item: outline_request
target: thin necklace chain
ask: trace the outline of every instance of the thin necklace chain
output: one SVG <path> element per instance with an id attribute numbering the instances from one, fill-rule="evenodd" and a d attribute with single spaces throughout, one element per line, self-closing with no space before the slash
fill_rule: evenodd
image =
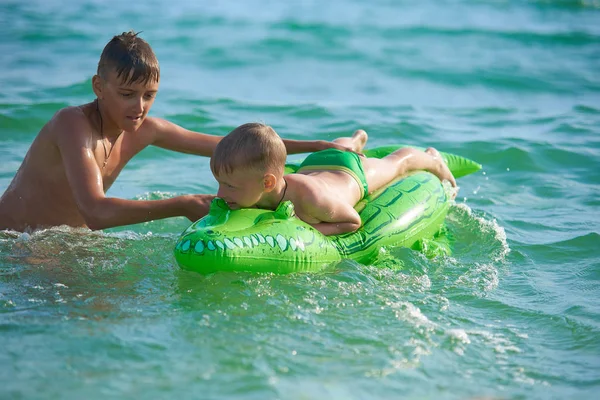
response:
<path id="1" fill-rule="evenodd" d="M 282 202 L 285 196 L 287 190 L 288 184 L 284 177 L 283 179 L 285 184 L 285 185 L 283 193 L 281 198 L 279 202 L 278 203 L 278 204 Z"/>
<path id="2" fill-rule="evenodd" d="M 99 110 L 99 102 L 97 98 L 96 101 L 96 110 L 98 114 L 100 123 L 100 129 L 101 141 L 103 146 L 105 157 L 102 167 L 103 170 L 106 167 L 108 160 L 115 146 L 116 142 L 116 141 L 123 132 L 123 131 L 118 135 L 109 152 L 107 150 L 105 142 L 105 138 L 103 134 L 103 119 L 101 114 Z"/>

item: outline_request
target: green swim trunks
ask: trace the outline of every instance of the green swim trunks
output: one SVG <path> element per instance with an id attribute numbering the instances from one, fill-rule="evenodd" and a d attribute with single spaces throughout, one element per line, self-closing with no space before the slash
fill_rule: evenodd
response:
<path id="1" fill-rule="evenodd" d="M 361 191 L 361 199 L 368 194 L 368 187 L 366 178 L 360 158 L 358 154 L 351 152 L 334 149 L 327 149 L 310 154 L 301 164 L 296 172 L 304 171 L 327 170 L 342 171 L 347 173 L 353 177 L 357 182 Z"/>

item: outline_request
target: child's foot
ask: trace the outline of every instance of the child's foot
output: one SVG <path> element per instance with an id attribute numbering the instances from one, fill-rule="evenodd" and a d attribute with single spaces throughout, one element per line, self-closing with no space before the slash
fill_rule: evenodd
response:
<path id="1" fill-rule="evenodd" d="M 431 171 L 441 180 L 439 181 L 447 180 L 451 183 L 452 187 L 456 187 L 456 183 L 455 179 L 452 174 L 439 152 L 434 148 L 430 147 L 425 150 L 425 152 L 431 155 L 434 159 L 436 163 L 436 167 L 435 171 Z"/>
<path id="2" fill-rule="evenodd" d="M 362 152 L 365 145 L 366 145 L 368 138 L 366 131 L 359 129 L 354 132 L 352 136 L 353 148 L 354 152 Z"/>

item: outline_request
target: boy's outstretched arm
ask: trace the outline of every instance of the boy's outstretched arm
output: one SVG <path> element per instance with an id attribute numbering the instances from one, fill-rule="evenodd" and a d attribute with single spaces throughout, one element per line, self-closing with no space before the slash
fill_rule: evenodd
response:
<path id="1" fill-rule="evenodd" d="M 208 213 L 210 202 L 214 196 L 206 195 L 191 195 L 175 197 L 170 199 L 147 201 L 129 200 L 106 197 L 104 192 L 102 175 L 92 151 L 91 136 L 86 132 L 89 128 L 83 122 L 73 118 L 69 124 L 63 124 L 67 128 L 58 134 L 57 143 L 60 151 L 68 182 L 78 209 L 90 229 L 101 229 L 144 222 L 157 219 L 178 216 L 185 216 L 194 221 Z"/>
<path id="2" fill-rule="evenodd" d="M 212 135 L 191 131 L 171 122 L 158 118 L 149 118 L 146 122 L 154 125 L 151 130 L 155 135 L 153 142 L 154 145 L 167 149 L 180 152 L 210 157 L 213 153 L 216 146 L 223 137 L 223 136 Z M 336 143 L 323 140 L 299 140 L 283 139 L 288 154 L 294 154 L 319 151 L 330 148 L 334 148 L 345 151 L 354 151 L 350 148 Z"/>
<path id="3" fill-rule="evenodd" d="M 283 139 L 288 154 L 297 154 L 302 153 L 313 152 L 327 149 L 332 148 L 344 151 L 348 151 L 355 152 L 351 148 L 341 145 L 337 143 L 323 140 L 299 140 Z"/>
<path id="4" fill-rule="evenodd" d="M 151 144 L 173 151 L 210 157 L 213 153 L 216 146 L 222 138 L 222 136 L 211 135 L 188 130 L 178 125 L 163 119 L 157 118 L 148 118 L 145 122 L 152 125 L 150 131 L 155 134 Z"/>

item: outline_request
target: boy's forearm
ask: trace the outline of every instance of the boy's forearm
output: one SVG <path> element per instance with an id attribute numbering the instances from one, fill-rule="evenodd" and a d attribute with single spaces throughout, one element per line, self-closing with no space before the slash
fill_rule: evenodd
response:
<path id="1" fill-rule="evenodd" d="M 308 141 L 304 140 L 299 140 L 283 139 L 288 154 L 296 154 L 300 153 L 313 152 L 322 150 L 326 148 L 326 142 L 322 140 L 312 140 Z"/>
<path id="2" fill-rule="evenodd" d="M 114 198 L 105 198 L 98 202 L 92 210 L 84 214 L 88 228 L 95 230 L 104 229 L 119 226 L 134 224 L 172 217 L 181 216 L 186 216 L 186 206 L 185 208 L 186 197 L 182 196 L 172 198 L 163 200 L 129 200 Z M 209 202 L 207 201 L 206 213 L 208 210 L 208 206 Z"/>

